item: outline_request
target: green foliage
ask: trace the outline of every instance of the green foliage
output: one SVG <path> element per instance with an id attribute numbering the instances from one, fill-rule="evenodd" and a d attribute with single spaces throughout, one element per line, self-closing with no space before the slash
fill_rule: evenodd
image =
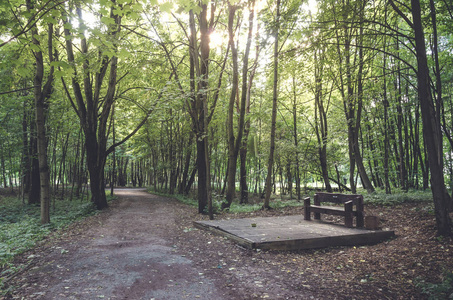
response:
<path id="1" fill-rule="evenodd" d="M 421 291 L 424 294 L 431 300 L 449 299 L 453 299 L 453 272 L 445 272 L 441 282 L 439 283 L 432 283 L 428 282 L 423 279 L 419 279 L 416 285 Z"/>
<path id="2" fill-rule="evenodd" d="M 155 191 L 151 187 L 146 190 L 150 193 L 162 196 L 174 198 L 178 200 L 179 202 L 192 206 L 197 206 L 198 204 L 197 200 L 194 199 L 180 194 L 171 195 L 163 192 Z"/>
<path id="3" fill-rule="evenodd" d="M 388 206 L 406 203 L 433 202 L 431 190 L 419 191 L 421 190 L 410 190 L 407 192 L 399 190 L 394 190 L 392 194 L 385 194 L 385 191 L 379 190 L 372 194 L 367 194 L 363 193 L 364 195 L 364 199 L 365 203 Z"/>
<path id="4" fill-rule="evenodd" d="M 233 202 L 227 212 L 232 214 L 239 213 L 244 213 L 256 211 L 262 209 L 262 203 L 248 204 L 240 204 L 236 202 Z M 159 195 L 174 198 L 180 202 L 192 206 L 197 207 L 198 203 L 196 199 L 191 198 L 191 197 L 178 194 L 172 195 L 160 192 L 153 191 L 150 187 L 147 192 Z M 303 202 L 295 200 L 284 200 L 276 199 L 270 203 L 273 208 L 281 208 L 288 207 L 303 206 Z M 224 200 L 223 196 L 217 195 L 213 195 L 212 198 L 213 211 L 216 213 L 220 212 L 221 204 Z"/>
<path id="5" fill-rule="evenodd" d="M 1 200 L 0 211 L 0 266 L 3 268 L 14 256 L 23 252 L 33 247 L 37 241 L 41 240 L 54 230 L 64 227 L 73 222 L 87 216 L 94 214 L 96 211 L 94 205 L 90 202 L 59 200 L 55 203 L 55 209 L 51 213 L 51 224 L 44 226 L 40 226 L 40 210 L 39 206 L 29 205 L 23 205 L 17 198 L 5 198 Z"/>

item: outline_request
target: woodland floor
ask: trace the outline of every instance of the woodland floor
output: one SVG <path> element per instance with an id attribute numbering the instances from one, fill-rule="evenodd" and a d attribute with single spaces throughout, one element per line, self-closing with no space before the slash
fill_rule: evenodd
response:
<path id="1" fill-rule="evenodd" d="M 434 219 L 429 203 L 411 203 L 388 207 L 366 207 L 383 218 L 383 227 L 395 230 L 395 238 L 376 245 L 359 247 L 344 247 L 286 252 L 247 250 L 226 239 L 193 228 L 192 221 L 207 218 L 198 214 L 194 208 L 168 198 L 148 194 L 144 190 L 125 189 L 115 191 L 119 198 L 111 203 L 109 209 L 74 225 L 63 232 L 50 237 L 34 249 L 16 258 L 15 264 L 27 266 L 8 282 L 16 289 L 4 299 L 258 299 L 424 299 L 428 297 L 421 293 L 422 281 L 437 283 L 448 273 L 453 272 L 453 244 L 451 240 L 435 237 Z M 303 214 L 302 206 L 251 213 L 217 215 L 217 219 L 257 216 Z"/>

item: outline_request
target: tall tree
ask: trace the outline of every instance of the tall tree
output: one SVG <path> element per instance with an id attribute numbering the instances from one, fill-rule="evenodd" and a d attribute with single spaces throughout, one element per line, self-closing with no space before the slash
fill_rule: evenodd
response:
<path id="1" fill-rule="evenodd" d="M 413 22 L 412 27 L 414 31 L 415 41 L 415 46 L 418 68 L 417 73 L 418 95 L 422 114 L 423 130 L 423 135 L 426 148 L 428 152 L 428 158 L 431 175 L 431 187 L 433 196 L 436 218 L 437 230 L 440 235 L 451 235 L 451 220 L 449 216 L 449 207 L 451 199 L 446 189 L 444 178 L 443 166 L 443 147 L 442 134 L 439 116 L 436 112 L 436 106 L 434 103 L 430 89 L 430 80 L 423 25 L 422 20 L 420 2 L 419 0 L 411 0 L 411 10 Z"/>
<path id="2" fill-rule="evenodd" d="M 51 63 L 54 61 L 53 44 L 53 22 L 47 23 L 47 46 L 48 58 L 50 65 L 48 75 L 44 84 L 44 56 L 42 51 L 38 28 L 36 21 L 32 20 L 33 25 L 31 28 L 32 43 L 33 45 L 32 50 L 36 67 L 34 79 L 34 91 L 35 113 L 35 117 L 37 137 L 37 149 L 39 165 L 40 181 L 41 224 L 46 224 L 50 222 L 50 176 L 47 155 L 46 118 L 47 100 L 51 96 L 54 80 L 54 67 Z M 27 0 L 26 4 L 28 12 L 33 16 L 34 4 L 31 0 Z"/>
<path id="3" fill-rule="evenodd" d="M 230 4 L 229 7 L 229 19 L 228 23 L 229 43 L 232 52 L 233 68 L 233 79 L 228 111 L 228 183 L 226 195 L 226 202 L 222 203 L 222 208 L 226 208 L 230 206 L 235 195 L 236 183 L 236 178 L 237 160 L 240 148 L 242 144 L 242 138 L 244 134 L 245 122 L 245 114 L 246 114 L 249 85 L 248 81 L 249 79 L 248 73 L 249 69 L 249 57 L 253 34 L 254 8 L 254 1 L 250 1 L 249 8 L 249 19 L 247 39 L 245 51 L 243 58 L 242 71 L 242 81 L 240 102 L 238 98 L 239 122 L 238 120 L 237 136 L 235 137 L 233 124 L 234 108 L 236 97 L 239 97 L 239 77 L 238 54 L 238 50 L 236 47 L 234 37 L 234 18 L 237 7 Z"/>
<path id="4" fill-rule="evenodd" d="M 315 128 L 318 144 L 318 152 L 322 176 L 326 187 L 327 192 L 332 192 L 332 188 L 330 182 L 328 170 L 327 157 L 328 128 L 328 123 L 327 114 L 329 103 L 325 105 L 323 89 L 323 84 L 325 53 L 325 49 L 318 45 L 318 48 L 314 50 L 314 67 L 315 87 L 314 91 L 315 101 Z"/>
<path id="5" fill-rule="evenodd" d="M 268 209 L 270 208 L 270 196 L 272 188 L 271 182 L 274 163 L 275 142 L 276 128 L 277 105 L 278 103 L 278 83 L 279 43 L 280 13 L 280 8 L 281 0 L 276 0 L 276 13 L 275 22 L 273 30 L 274 41 L 273 64 L 273 87 L 272 110 L 271 122 L 270 143 L 270 148 L 267 169 L 267 174 L 265 184 L 266 189 L 265 192 L 265 197 L 263 205 L 263 208 Z"/>
<path id="6" fill-rule="evenodd" d="M 334 15 L 334 20 L 337 30 L 335 29 L 337 54 L 339 62 L 339 82 L 337 83 L 343 100 L 343 106 L 348 128 L 348 140 L 350 167 L 349 178 L 352 192 L 356 193 L 355 168 L 357 166 L 363 186 L 370 193 L 374 192 L 374 188 L 368 176 L 363 163 L 363 159 L 359 145 L 359 135 L 363 105 L 364 56 L 363 37 L 364 15 L 366 1 L 343 1 L 338 9 L 333 3 L 332 7 Z M 357 15 L 358 13 L 358 20 L 355 19 Z"/>
<path id="7" fill-rule="evenodd" d="M 189 14 L 190 40 L 190 64 L 192 100 L 191 113 L 192 120 L 197 142 L 197 160 L 198 182 L 198 209 L 199 213 L 203 213 L 207 210 L 211 220 L 213 219 L 212 202 L 210 190 L 210 167 L 208 143 L 208 126 L 209 122 L 208 99 L 209 77 L 209 68 L 210 46 L 209 33 L 213 26 L 214 22 L 214 16 L 215 6 L 212 2 L 211 17 L 211 22 L 208 22 L 207 13 L 208 15 L 208 6 L 204 3 L 200 3 L 201 11 L 199 15 L 200 43 L 200 54 L 198 51 L 197 34 L 194 11 L 190 10 Z"/>
<path id="8" fill-rule="evenodd" d="M 122 144 L 135 134 L 146 121 L 153 108 L 145 109 L 145 116 L 132 131 L 121 140 L 107 147 L 108 137 L 111 131 L 109 120 L 113 111 L 112 108 L 115 101 L 122 94 L 135 88 L 129 88 L 121 93 L 118 92 L 118 83 L 127 73 L 120 79 L 117 77 L 119 60 L 118 56 L 121 41 L 120 34 L 122 18 L 124 14 L 124 5 L 112 0 L 105 3 L 110 11 L 108 16 L 101 16 L 101 20 L 106 24 L 107 30 L 103 38 L 99 34 L 100 44 L 94 52 L 89 50 L 89 44 L 86 34 L 86 25 L 82 14 L 83 10 L 79 3 L 75 2 L 75 9 L 79 28 L 73 28 L 70 16 L 65 17 L 64 34 L 66 42 L 66 50 L 68 62 L 72 69 L 71 83 L 73 96 L 67 83 L 62 81 L 67 95 L 80 121 L 81 126 L 84 132 L 87 164 L 90 180 L 91 199 L 98 209 L 102 209 L 108 206 L 105 191 L 105 178 L 104 170 L 107 156 L 118 146 Z M 81 58 L 76 57 L 73 43 L 80 39 Z"/>
<path id="9" fill-rule="evenodd" d="M 410 12 L 412 16 L 412 22 L 400 9 L 392 0 L 388 1 L 397 14 L 412 28 L 414 35 L 415 49 L 415 53 L 417 60 L 417 83 L 418 99 L 420 103 L 420 108 L 422 116 L 423 132 L 424 143 L 427 152 L 429 167 L 431 175 L 431 188 L 433 196 L 435 214 L 436 218 L 437 231 L 439 235 L 451 235 L 451 220 L 449 216 L 449 207 L 451 200 L 446 188 L 444 179 L 443 148 L 443 135 L 442 137 L 439 103 L 436 104 L 433 100 L 430 88 L 430 76 L 426 51 L 425 36 L 422 19 L 422 12 L 419 0 L 411 0 Z"/>

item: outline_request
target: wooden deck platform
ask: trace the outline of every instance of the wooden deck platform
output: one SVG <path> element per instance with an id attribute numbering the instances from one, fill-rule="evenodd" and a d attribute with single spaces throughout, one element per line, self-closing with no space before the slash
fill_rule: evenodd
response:
<path id="1" fill-rule="evenodd" d="M 290 250 L 330 247 L 335 246 L 349 246 L 371 244 L 375 244 L 391 237 L 394 236 L 394 231 L 379 230 L 371 230 L 352 228 L 320 221 L 305 221 L 303 216 L 297 215 L 292 216 L 264 217 L 237 219 L 205 221 L 194 222 L 194 226 L 200 229 L 208 230 L 212 232 L 226 237 L 249 249 Z"/>

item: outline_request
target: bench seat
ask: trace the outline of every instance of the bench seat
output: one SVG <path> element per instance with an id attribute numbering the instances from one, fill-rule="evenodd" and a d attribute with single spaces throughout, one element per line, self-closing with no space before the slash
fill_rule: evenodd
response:
<path id="1" fill-rule="evenodd" d="M 363 203 L 363 196 L 361 195 L 333 194 L 335 193 L 316 193 L 314 199 L 314 205 L 312 205 L 309 197 L 304 200 L 304 216 L 305 220 L 311 220 L 311 213 L 314 213 L 314 219 L 321 219 L 321 214 L 326 214 L 344 216 L 345 218 L 345 226 L 349 227 L 353 227 L 353 218 L 356 217 L 356 227 L 364 227 L 364 216 L 363 212 L 364 208 Z M 326 206 L 320 204 L 325 202 L 334 203 L 340 206 Z"/>

